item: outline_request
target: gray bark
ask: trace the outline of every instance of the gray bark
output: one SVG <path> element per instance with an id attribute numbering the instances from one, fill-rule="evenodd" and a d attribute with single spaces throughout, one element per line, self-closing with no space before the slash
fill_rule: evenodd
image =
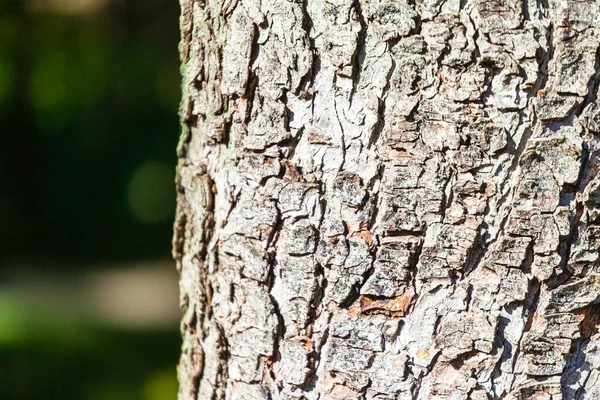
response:
<path id="1" fill-rule="evenodd" d="M 173 250 L 180 273 L 183 347 L 179 370 L 181 399 L 600 399 L 600 335 L 597 331 L 600 296 L 600 175 L 598 84 L 600 27 L 600 3 L 581 0 L 181 0 L 183 98 L 181 106 L 182 132 L 177 183 L 179 198 Z"/>

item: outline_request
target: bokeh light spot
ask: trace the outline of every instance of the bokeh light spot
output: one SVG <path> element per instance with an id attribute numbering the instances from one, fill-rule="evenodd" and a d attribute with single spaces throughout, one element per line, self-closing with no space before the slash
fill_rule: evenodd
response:
<path id="1" fill-rule="evenodd" d="M 174 169 L 170 166 L 162 162 L 150 161 L 142 164 L 136 168 L 130 179 L 128 189 L 128 200 L 131 212 L 138 221 L 147 224 L 155 224 L 163 222 L 171 218 L 175 207 L 174 178 Z"/>

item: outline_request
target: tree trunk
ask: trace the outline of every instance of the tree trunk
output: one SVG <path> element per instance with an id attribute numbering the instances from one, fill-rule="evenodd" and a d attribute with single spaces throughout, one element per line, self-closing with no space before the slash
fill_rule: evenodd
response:
<path id="1" fill-rule="evenodd" d="M 181 0 L 183 98 L 181 108 L 182 132 L 177 183 L 179 198 L 173 250 L 181 276 L 183 349 L 179 369 L 181 399 L 600 399 L 600 336 L 597 332 L 600 295 L 600 200 L 599 151 L 600 111 L 596 103 L 599 67 L 600 3 L 582 0 L 207 0 Z"/>

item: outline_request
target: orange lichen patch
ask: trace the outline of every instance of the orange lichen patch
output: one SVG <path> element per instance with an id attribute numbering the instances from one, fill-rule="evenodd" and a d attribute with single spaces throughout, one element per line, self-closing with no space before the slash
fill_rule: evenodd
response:
<path id="1" fill-rule="evenodd" d="M 263 163 L 266 165 L 272 165 L 273 163 L 274 158 L 266 156 L 264 159 Z"/>
<path id="2" fill-rule="evenodd" d="M 353 317 L 357 317 L 361 312 L 361 308 L 358 306 L 354 306 L 349 308 L 348 313 Z"/>
<path id="3" fill-rule="evenodd" d="M 538 90 L 537 93 L 537 97 L 540 97 L 544 95 L 544 91 L 542 90 Z"/>
<path id="4" fill-rule="evenodd" d="M 347 222 L 345 223 L 349 233 L 347 237 L 350 238 L 354 236 L 356 232 L 358 232 L 364 230 L 367 226 L 367 221 L 355 221 L 351 222 Z"/>
<path id="5" fill-rule="evenodd" d="M 321 134 L 314 132 L 316 133 L 312 133 L 309 137 L 309 143 L 314 144 L 322 144 L 327 145 L 331 144 L 331 139 Z"/>
<path id="6" fill-rule="evenodd" d="M 353 237 L 358 237 L 363 239 L 367 245 L 371 245 L 373 241 L 372 238 L 370 231 L 365 230 L 361 230 L 356 232 L 353 232 L 348 236 Z"/>
<path id="7" fill-rule="evenodd" d="M 412 289 L 397 297 L 388 299 L 378 299 L 367 296 L 360 296 L 360 309 L 361 313 L 378 313 L 393 316 L 404 316 L 414 296 Z"/>
<path id="8" fill-rule="evenodd" d="M 269 230 L 271 227 L 271 225 L 265 224 L 260 224 L 262 225 L 258 225 L 257 228 L 258 231 L 263 232 Z"/>
<path id="9" fill-rule="evenodd" d="M 430 355 L 430 353 L 429 349 L 425 348 L 423 348 L 418 351 L 416 355 L 418 359 L 425 360 L 429 359 Z"/>
<path id="10" fill-rule="evenodd" d="M 305 180 L 301 173 L 299 172 L 297 167 L 289 160 L 285 160 L 281 162 L 281 165 L 285 167 L 286 171 L 285 175 L 283 179 L 284 182 L 305 182 Z"/>
<path id="11" fill-rule="evenodd" d="M 256 229 L 262 234 L 265 233 L 269 234 L 273 226 L 266 224 L 260 224 L 262 225 L 258 225 Z"/>
<path id="12" fill-rule="evenodd" d="M 304 345 L 307 349 L 312 350 L 314 346 L 313 342 L 311 340 L 307 339 L 302 339 L 302 341 Z"/>

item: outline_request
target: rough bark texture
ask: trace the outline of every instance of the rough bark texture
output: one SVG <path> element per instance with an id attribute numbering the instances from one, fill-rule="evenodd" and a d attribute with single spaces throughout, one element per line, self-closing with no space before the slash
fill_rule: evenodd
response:
<path id="1" fill-rule="evenodd" d="M 182 399 L 600 399 L 600 335 L 597 331 L 600 296 L 600 148 L 600 107 L 595 103 L 598 94 L 600 6 L 596 1 L 566 0 L 181 0 L 183 99 L 178 185 L 179 199 L 174 248 L 181 279 L 183 349 L 179 370 Z"/>

